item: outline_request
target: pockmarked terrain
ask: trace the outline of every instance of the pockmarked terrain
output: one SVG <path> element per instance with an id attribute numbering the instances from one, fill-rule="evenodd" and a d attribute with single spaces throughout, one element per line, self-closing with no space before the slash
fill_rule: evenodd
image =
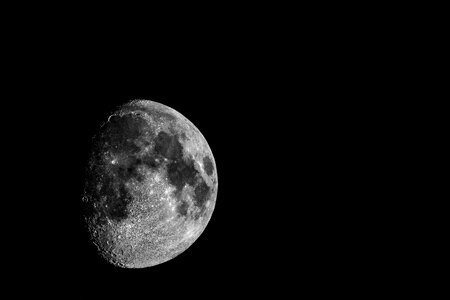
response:
<path id="1" fill-rule="evenodd" d="M 153 266 L 169 260 L 186 250 L 204 230 L 214 209 L 217 192 L 217 174 L 214 157 L 204 137 L 194 125 L 178 112 L 162 104 L 146 100 L 135 100 L 123 106 L 110 116 L 93 139 L 92 155 L 87 168 L 87 178 L 83 199 L 86 220 L 91 237 L 105 259 L 118 266 L 128 268 L 139 268 Z"/>

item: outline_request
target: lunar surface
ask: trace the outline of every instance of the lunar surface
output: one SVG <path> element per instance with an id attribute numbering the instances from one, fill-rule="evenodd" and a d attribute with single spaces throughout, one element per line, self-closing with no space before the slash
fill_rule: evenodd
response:
<path id="1" fill-rule="evenodd" d="M 146 100 L 135 100 L 122 106 L 107 119 L 93 139 L 93 151 L 87 167 L 87 179 L 83 196 L 83 203 L 86 210 L 85 217 L 90 236 L 104 258 L 113 264 L 125 268 L 143 268 L 158 265 L 175 257 L 187 249 L 202 233 L 210 219 L 215 205 L 218 184 L 215 160 L 205 138 L 193 124 L 178 112 L 162 104 Z"/>

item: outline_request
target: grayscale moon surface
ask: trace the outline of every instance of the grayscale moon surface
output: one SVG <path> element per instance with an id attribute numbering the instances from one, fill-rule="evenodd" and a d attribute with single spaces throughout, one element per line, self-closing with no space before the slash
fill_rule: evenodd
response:
<path id="1" fill-rule="evenodd" d="M 209 222 L 215 206 L 218 184 L 215 160 L 207 141 L 195 125 L 178 112 L 171 108 L 159 103 L 147 100 L 134 100 L 118 108 L 103 124 L 93 139 L 91 157 L 88 163 L 85 188 L 82 201 L 86 209 L 85 218 L 91 238 L 104 258 L 112 264 L 125 268 L 143 268 L 157 265 L 172 259 L 187 249 L 201 234 Z"/>

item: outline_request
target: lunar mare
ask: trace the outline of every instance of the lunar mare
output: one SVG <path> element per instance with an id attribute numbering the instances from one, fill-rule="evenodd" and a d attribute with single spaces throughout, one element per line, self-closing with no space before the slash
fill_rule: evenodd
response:
<path id="1" fill-rule="evenodd" d="M 188 248 L 201 234 L 210 220 L 215 204 L 218 184 L 215 161 L 207 141 L 193 123 L 176 111 L 162 104 L 146 100 L 135 100 L 124 105 L 110 116 L 93 139 L 93 149 L 87 170 L 87 178 L 83 199 L 83 203 L 86 210 L 85 217 L 91 237 L 105 259 L 115 265 L 126 268 L 140 268 L 158 265 L 175 257 Z"/>

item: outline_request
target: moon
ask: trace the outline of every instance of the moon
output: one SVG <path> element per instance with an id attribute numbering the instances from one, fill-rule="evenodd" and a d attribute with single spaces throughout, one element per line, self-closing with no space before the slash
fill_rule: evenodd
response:
<path id="1" fill-rule="evenodd" d="M 105 260 L 119 267 L 126 268 L 142 268 L 154 266 L 169 261 L 189 248 L 205 229 L 214 210 L 218 186 L 216 164 L 211 150 L 205 138 L 194 124 L 177 111 L 160 103 L 147 100 L 134 100 L 121 106 L 107 118 L 92 140 L 92 155 L 87 163 L 86 182 L 82 199 L 85 210 L 84 217 L 92 240 Z"/>

